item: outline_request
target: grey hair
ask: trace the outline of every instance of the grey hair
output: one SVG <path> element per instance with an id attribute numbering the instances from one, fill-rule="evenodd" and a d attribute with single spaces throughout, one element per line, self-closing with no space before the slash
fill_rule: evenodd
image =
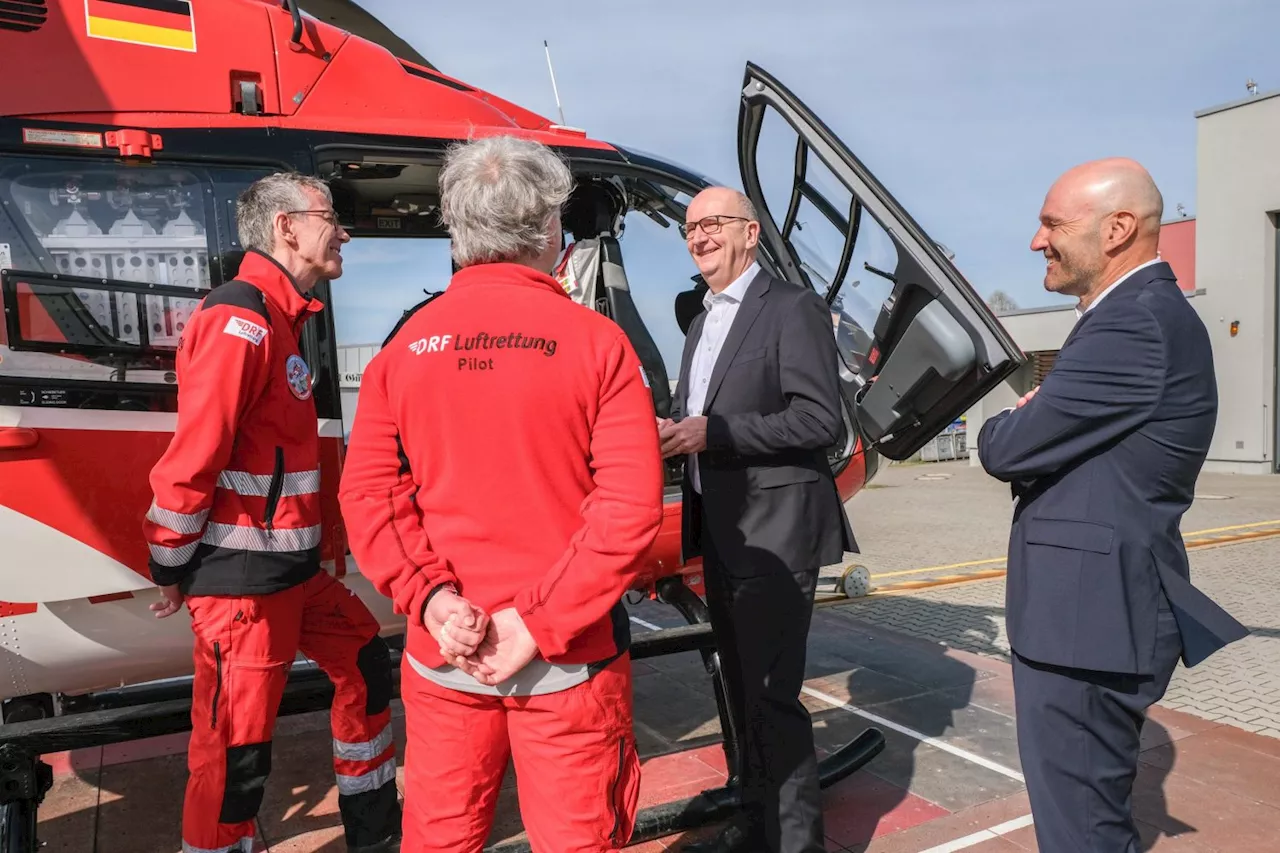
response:
<path id="1" fill-rule="evenodd" d="M 459 268 L 481 263 L 517 262 L 541 255 L 548 247 L 548 230 L 573 191 L 573 178 L 567 165 L 552 149 L 539 143 L 511 136 L 494 136 L 451 146 L 439 176 L 442 221 L 450 231 L 453 257 Z"/>
<path id="2" fill-rule="evenodd" d="M 310 209 L 311 201 L 303 190 L 308 189 L 319 193 L 332 205 L 332 194 L 327 184 L 318 178 L 294 172 L 272 174 L 256 181 L 241 193 L 237 201 L 237 226 L 240 242 L 244 249 L 255 249 L 268 254 L 274 249 L 274 220 L 277 213 Z"/>

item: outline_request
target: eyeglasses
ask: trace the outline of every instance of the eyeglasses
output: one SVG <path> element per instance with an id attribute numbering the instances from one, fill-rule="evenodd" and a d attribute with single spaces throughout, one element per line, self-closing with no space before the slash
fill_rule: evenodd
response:
<path id="1" fill-rule="evenodd" d="M 334 227 L 338 227 L 340 223 L 336 211 L 330 209 L 325 210 L 303 210 L 285 211 L 289 215 L 315 215 L 321 217 Z"/>
<path id="2" fill-rule="evenodd" d="M 736 220 L 747 222 L 752 221 L 745 217 L 722 215 L 712 215 L 691 223 L 684 223 L 677 225 L 681 235 L 687 239 L 700 227 L 706 235 L 714 235 L 722 230 L 724 222 Z"/>

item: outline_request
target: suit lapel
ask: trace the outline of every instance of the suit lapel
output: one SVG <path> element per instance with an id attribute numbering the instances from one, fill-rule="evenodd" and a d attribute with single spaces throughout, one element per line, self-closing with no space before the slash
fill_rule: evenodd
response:
<path id="1" fill-rule="evenodd" d="M 719 354 L 709 381 L 706 397 L 702 410 L 704 414 L 709 411 L 729 366 L 756 320 L 763 309 L 771 278 L 765 271 L 761 270 L 752 281 L 738 309 Z"/>

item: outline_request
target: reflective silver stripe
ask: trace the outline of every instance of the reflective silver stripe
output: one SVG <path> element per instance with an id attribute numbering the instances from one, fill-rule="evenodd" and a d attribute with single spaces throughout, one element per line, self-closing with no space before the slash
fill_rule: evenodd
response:
<path id="1" fill-rule="evenodd" d="M 591 666 L 587 664 L 559 665 L 549 663 L 539 656 L 506 681 L 492 686 L 483 684 L 463 671 L 446 664 L 433 670 L 406 652 L 404 656 L 417 674 L 443 687 L 463 692 L 499 696 L 529 696 L 560 692 L 587 681 L 591 676 Z"/>
<path id="2" fill-rule="evenodd" d="M 321 536 L 321 525 L 303 528 L 279 528 L 269 531 L 264 529 L 211 522 L 207 526 L 201 541 L 216 546 L 230 549 L 269 552 L 285 552 L 305 550 L 318 546 Z"/>
<path id="3" fill-rule="evenodd" d="M 180 534 L 189 535 L 201 532 L 208 515 L 208 509 L 192 514 L 185 514 L 158 507 L 153 500 L 146 517 L 150 521 L 167 529 Z"/>
<path id="4" fill-rule="evenodd" d="M 242 471 L 223 470 L 219 475 L 217 483 L 218 487 L 230 490 L 242 496 L 251 496 L 264 497 L 268 495 L 272 479 L 271 474 L 253 474 Z M 306 495 L 318 492 L 320 488 L 320 473 L 317 469 L 308 471 L 285 473 L 282 478 L 281 497 Z"/>
<path id="5" fill-rule="evenodd" d="M 231 845 L 217 848 L 202 848 L 191 845 L 184 840 L 182 843 L 182 853 L 253 853 L 253 837 L 246 836 Z"/>
<path id="6" fill-rule="evenodd" d="M 391 745 L 393 741 L 392 727 L 389 723 L 379 734 L 369 741 L 349 743 L 333 739 L 333 752 L 336 759 L 355 761 L 372 761 L 384 753 Z"/>
<path id="7" fill-rule="evenodd" d="M 396 763 L 394 757 L 389 759 L 367 774 L 356 776 L 336 775 L 337 786 L 340 794 L 348 796 L 375 790 L 390 782 L 394 782 L 396 774 Z"/>
<path id="8" fill-rule="evenodd" d="M 195 552 L 199 541 L 178 547 L 169 547 L 149 543 L 151 557 L 160 565 L 170 567 L 178 567 L 186 565 L 191 559 Z"/>

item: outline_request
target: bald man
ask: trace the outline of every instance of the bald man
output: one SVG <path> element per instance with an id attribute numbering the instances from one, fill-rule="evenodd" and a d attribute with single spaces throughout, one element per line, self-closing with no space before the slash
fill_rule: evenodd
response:
<path id="1" fill-rule="evenodd" d="M 750 201 L 736 190 L 720 187 L 705 189 L 691 201 L 681 228 L 691 255 L 707 285 L 701 311 L 689 326 L 671 418 L 660 423 L 663 456 L 684 458 L 682 543 L 684 559 L 702 555 L 710 616 L 742 751 L 738 765 L 745 807 L 743 817 L 710 842 L 685 847 L 686 851 L 770 851 L 774 853 L 818 853 L 825 850 L 817 766 L 810 718 L 799 697 L 805 671 L 806 645 L 819 567 L 840 562 L 845 551 L 858 550 L 825 454 L 843 435 L 835 340 L 828 305 L 811 289 L 782 281 L 762 270 L 756 259 L 760 225 Z"/>
<path id="2" fill-rule="evenodd" d="M 1072 168 L 1051 186 L 1030 248 L 1046 257 L 1045 289 L 1078 298 L 1078 320 L 1043 383 L 1014 408 L 986 421 L 978 437 L 979 458 L 990 475 L 1012 484 L 1015 503 L 1008 555 L 1006 614 L 1012 650 L 1019 749 L 1041 853 L 1137 853 L 1139 841 L 1130 806 L 1145 711 L 1163 696 L 1179 659 L 1191 667 L 1248 632 L 1192 585 L 1180 527 L 1213 435 L 1218 404 L 1208 332 L 1157 252 L 1163 201 L 1148 172 L 1130 159 L 1107 159 Z"/>

